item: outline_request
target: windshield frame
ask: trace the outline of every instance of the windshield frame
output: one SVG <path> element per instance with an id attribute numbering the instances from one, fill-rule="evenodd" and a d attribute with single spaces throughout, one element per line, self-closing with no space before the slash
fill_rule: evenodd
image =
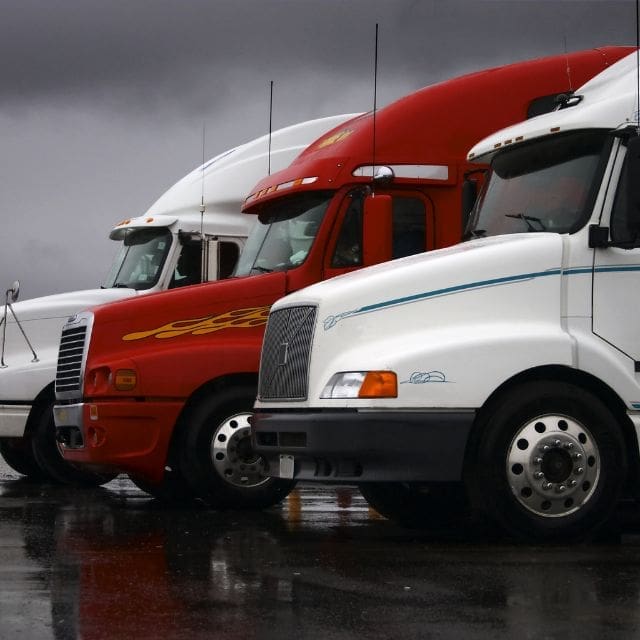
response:
<path id="1" fill-rule="evenodd" d="M 528 232 L 547 232 L 572 234 L 582 229 L 591 217 L 615 136 L 609 129 L 579 129 L 535 139 L 503 150 L 494 156 L 490 169 L 470 216 L 464 235 L 464 239 Z M 560 182 L 574 178 L 584 182 L 578 186 L 583 194 L 579 205 L 570 209 L 568 200 L 576 200 L 576 192 L 564 190 L 568 202 L 560 201 L 554 210 L 543 208 L 539 211 L 531 207 L 531 202 L 524 206 L 503 206 L 508 201 L 507 188 L 517 189 L 519 180 L 524 186 L 522 197 L 534 194 L 530 183 L 541 182 L 545 188 L 536 192 L 537 200 L 533 200 L 534 204 L 551 199 L 551 189 L 554 185 L 545 174 L 557 170 L 556 180 Z M 504 169 L 510 167 L 510 158 L 515 160 L 512 164 L 525 166 L 523 159 L 529 155 L 540 154 L 563 145 L 568 149 L 580 144 L 600 146 L 597 154 L 568 155 L 565 161 L 541 162 L 535 170 L 523 171 L 510 176 L 501 176 L 499 164 L 504 174 Z M 564 224 L 557 223 L 551 215 L 564 215 L 567 219 Z M 596 159 L 583 169 L 577 163 L 587 164 L 590 158 Z M 572 168 L 578 176 L 570 176 Z M 514 219 L 513 223 L 506 222 L 505 218 Z M 518 220 L 520 228 L 515 228 Z M 491 231 L 497 227 L 500 231 Z"/>
<path id="2" fill-rule="evenodd" d="M 295 193 L 267 202 L 258 213 L 258 218 L 249 235 L 242 250 L 233 273 L 235 277 L 247 276 L 278 271 L 287 271 L 301 266 L 308 258 L 316 241 L 324 219 L 336 194 L 335 190 L 314 190 Z M 291 225 L 293 221 L 301 223 L 296 236 L 291 233 Z"/>
<path id="3" fill-rule="evenodd" d="M 103 288 L 128 288 L 136 290 L 148 290 L 154 288 L 161 279 L 165 265 L 173 247 L 173 235 L 167 226 L 155 226 L 146 228 L 134 227 L 129 228 L 119 241 L 121 243 L 117 253 L 113 260 L 107 276 L 104 281 Z M 153 255 L 155 269 L 152 279 L 136 280 L 131 277 L 140 265 L 141 255 L 136 259 L 136 254 L 141 254 L 144 246 L 152 242 L 163 241 L 167 244 Z M 147 241 L 132 243 L 132 239 L 147 233 L 149 237 Z"/>

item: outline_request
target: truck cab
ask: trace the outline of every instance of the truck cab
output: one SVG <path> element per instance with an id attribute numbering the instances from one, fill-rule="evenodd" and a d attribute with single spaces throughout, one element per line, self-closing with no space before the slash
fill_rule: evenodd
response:
<path id="1" fill-rule="evenodd" d="M 118 248 L 105 280 L 99 289 L 70 292 L 16 302 L 16 286 L 7 291 L 0 330 L 0 452 L 8 464 L 18 472 L 34 478 L 77 483 L 101 483 L 106 476 L 84 473 L 64 462 L 56 442 L 52 414 L 55 374 L 61 329 L 68 317 L 85 308 L 98 304 L 229 277 L 256 217 L 241 213 L 242 203 L 252 185 L 265 174 L 269 165 L 281 169 L 320 134 L 355 114 L 347 114 L 294 125 L 264 136 L 219 154 L 185 176 L 163 194 L 144 215 L 125 219 L 113 228 L 109 236 Z"/>
<path id="2" fill-rule="evenodd" d="M 253 451 L 249 438 L 252 407 L 256 394 L 260 349 L 269 308 L 276 300 L 309 285 L 389 260 L 452 245 L 460 240 L 463 227 L 463 195 L 471 181 L 482 182 L 482 172 L 466 155 L 471 142 L 499 127 L 527 117 L 568 89 L 565 55 L 488 70 L 427 87 L 376 112 L 358 116 L 318 138 L 285 169 L 263 179 L 249 194 L 243 210 L 258 219 L 245 245 L 232 279 L 104 306 L 77 315 L 63 329 L 57 377 L 55 419 L 65 460 L 99 472 L 126 472 L 140 486 L 159 498 L 183 502 L 193 498 L 215 507 L 258 508 L 276 503 L 290 491 L 291 479 L 266 477 L 264 460 Z M 614 48 L 569 54 L 573 73 L 586 80 L 627 51 Z M 295 341 L 306 340 L 304 317 L 295 317 Z M 274 355 L 276 362 L 294 352 L 293 343 Z M 503 97 L 496 105 L 495 96 L 502 91 Z"/>
<path id="3" fill-rule="evenodd" d="M 443 523 L 466 523 L 472 513 L 503 533 L 522 540 L 567 542 L 592 536 L 608 524 L 620 497 L 637 493 L 640 425 L 640 341 L 634 297 L 640 262 L 640 196 L 636 187 L 640 173 L 637 99 L 637 60 L 634 52 L 586 83 L 557 110 L 500 131 L 478 143 L 466 157 L 491 166 L 466 232 L 468 241 L 454 247 L 385 264 L 301 291 L 278 302 L 271 311 L 263 348 L 258 400 L 252 426 L 255 450 L 266 460 L 266 473 L 279 478 L 359 483 L 365 498 L 385 516 L 410 526 L 433 527 Z M 283 344 L 291 344 L 290 317 L 305 316 L 305 338 L 283 356 Z M 292 362 L 303 375 L 293 377 Z"/>

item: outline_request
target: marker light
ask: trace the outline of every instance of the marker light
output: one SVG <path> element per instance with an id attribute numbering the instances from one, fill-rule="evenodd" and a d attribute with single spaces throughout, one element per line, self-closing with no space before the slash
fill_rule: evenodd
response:
<path id="1" fill-rule="evenodd" d="M 395 373 L 391 371 L 363 371 L 359 372 L 341 372 L 333 375 L 321 393 L 321 398 L 380 398 L 397 397 L 397 378 Z"/>
<path id="2" fill-rule="evenodd" d="M 134 389 L 137 383 L 137 375 L 135 371 L 131 369 L 120 369 L 115 372 L 114 381 L 114 386 L 117 390 L 124 391 L 129 391 Z"/>
<path id="3" fill-rule="evenodd" d="M 358 397 L 363 398 L 380 398 L 397 397 L 397 378 L 395 373 L 391 371 L 368 371 L 359 392 Z"/>

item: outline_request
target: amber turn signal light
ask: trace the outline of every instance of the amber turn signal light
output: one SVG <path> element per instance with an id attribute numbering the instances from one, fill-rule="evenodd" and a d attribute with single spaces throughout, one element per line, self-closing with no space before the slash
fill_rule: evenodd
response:
<path id="1" fill-rule="evenodd" d="M 120 369 L 115 372 L 114 381 L 114 386 L 117 390 L 124 391 L 129 391 L 134 389 L 137 383 L 137 375 L 135 371 L 130 369 Z"/>
<path id="2" fill-rule="evenodd" d="M 370 398 L 397 397 L 397 377 L 394 371 L 368 371 L 362 384 L 358 394 L 358 398 Z"/>

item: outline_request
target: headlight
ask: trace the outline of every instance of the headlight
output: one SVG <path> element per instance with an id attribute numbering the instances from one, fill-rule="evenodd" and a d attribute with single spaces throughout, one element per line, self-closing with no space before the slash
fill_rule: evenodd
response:
<path id="1" fill-rule="evenodd" d="M 333 375 L 322 391 L 321 398 L 335 399 L 340 398 L 382 398 L 397 397 L 397 375 L 391 371 L 361 371 L 359 372 L 340 372 Z"/>

